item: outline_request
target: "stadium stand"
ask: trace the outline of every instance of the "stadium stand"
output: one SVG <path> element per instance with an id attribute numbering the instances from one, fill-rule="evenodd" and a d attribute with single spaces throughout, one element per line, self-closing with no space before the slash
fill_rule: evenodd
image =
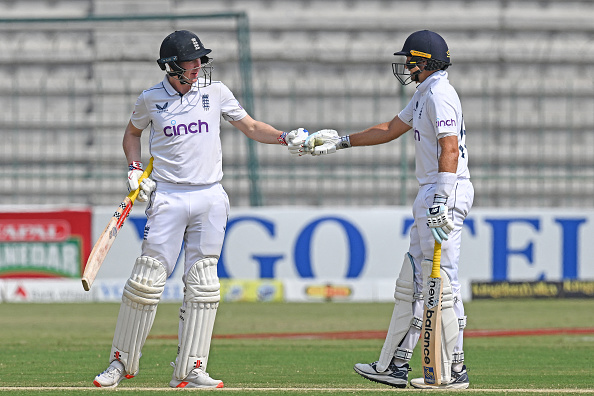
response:
<path id="1" fill-rule="evenodd" d="M 189 26 L 212 48 L 216 66 L 214 78 L 224 81 L 240 98 L 242 87 L 237 70 L 237 42 L 233 25 L 215 20 L 183 21 L 135 21 L 87 24 L 7 24 L 9 18 L 62 18 L 125 15 L 176 15 L 244 11 L 249 15 L 255 116 L 287 131 L 302 126 L 312 130 L 329 127 L 346 134 L 392 118 L 405 104 L 415 88 L 401 88 L 391 73 L 393 54 L 411 31 L 426 28 L 438 31 L 447 39 L 454 63 L 449 76 L 459 92 L 465 112 L 472 176 L 477 194 L 475 205 L 527 207 L 593 207 L 594 179 L 594 77 L 591 66 L 594 56 L 594 2 L 577 0 L 545 1 L 471 0 L 406 2 L 382 0 L 225 0 L 206 2 L 183 0 L 0 0 L 0 52 L 0 69 L 7 78 L 0 80 L 0 105 L 4 110 L 0 125 L 3 143 L 0 149 L 2 204 L 54 204 L 75 203 L 112 205 L 122 198 L 125 165 L 120 141 L 133 104 L 139 92 L 163 77 L 155 62 L 159 43 L 168 31 Z M 263 205 L 409 205 L 416 191 L 412 142 L 407 138 L 383 146 L 343 151 L 329 158 L 289 158 L 285 150 L 275 146 L 257 145 L 257 176 Z M 249 148 L 233 145 L 234 128 L 223 128 L 225 185 L 233 205 L 250 205 Z M 287 177 L 299 180 L 296 190 Z M 90 182 L 96 194 L 87 191 Z"/>

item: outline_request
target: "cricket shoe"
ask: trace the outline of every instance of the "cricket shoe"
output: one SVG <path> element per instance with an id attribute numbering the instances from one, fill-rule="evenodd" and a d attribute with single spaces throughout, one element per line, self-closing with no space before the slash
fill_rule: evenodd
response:
<path id="1" fill-rule="evenodd" d="M 402 366 L 397 366 L 393 363 L 390 363 L 387 370 L 382 372 L 377 372 L 377 361 L 370 364 L 357 363 L 354 367 L 354 370 L 363 377 L 376 382 L 399 388 L 405 388 L 408 383 L 408 373 L 411 369 L 407 363 Z"/>
<path id="2" fill-rule="evenodd" d="M 416 378 L 411 380 L 411 386 L 421 389 L 465 389 L 469 387 L 469 379 L 465 365 L 464 364 L 460 372 L 451 371 L 451 380 L 446 384 L 437 385 L 433 385 L 425 384 L 424 378 Z"/>
<path id="3" fill-rule="evenodd" d="M 223 382 L 219 380 L 212 379 L 209 374 L 204 371 L 200 369 L 193 369 L 183 380 L 179 380 L 173 377 L 169 384 L 170 387 L 175 388 L 223 388 L 224 386 Z"/>
<path id="4" fill-rule="evenodd" d="M 105 371 L 95 377 L 93 383 L 96 387 L 107 388 L 113 388 L 117 387 L 120 382 L 124 379 L 129 379 L 135 377 L 132 375 L 127 375 L 125 371 L 124 366 L 120 361 L 114 360 L 108 367 Z"/>

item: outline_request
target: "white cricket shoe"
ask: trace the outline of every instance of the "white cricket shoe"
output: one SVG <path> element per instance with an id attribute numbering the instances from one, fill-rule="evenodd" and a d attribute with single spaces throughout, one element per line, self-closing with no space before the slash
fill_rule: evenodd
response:
<path id="1" fill-rule="evenodd" d="M 451 372 L 451 378 L 450 382 L 446 384 L 434 385 L 429 385 L 424 383 L 424 378 L 418 378 L 412 379 L 410 383 L 413 387 L 421 389 L 467 389 L 469 386 L 469 378 L 467 372 L 465 364 L 460 372 L 455 372 L 453 369 Z"/>
<path id="2" fill-rule="evenodd" d="M 124 366 L 120 361 L 114 360 L 108 367 L 105 371 L 95 377 L 93 383 L 96 387 L 109 388 L 114 388 L 124 379 L 129 379 L 135 377 L 132 375 L 127 375 L 125 371 Z"/>
<path id="3" fill-rule="evenodd" d="M 224 386 L 223 382 L 219 380 L 212 379 L 209 374 L 202 370 L 198 368 L 194 369 L 181 381 L 173 377 L 169 384 L 170 387 L 175 388 L 223 388 Z"/>
<path id="4" fill-rule="evenodd" d="M 358 363 L 354 365 L 354 370 L 363 377 L 372 381 L 392 386 L 398 388 L 406 388 L 408 381 L 408 373 L 410 370 L 408 363 L 402 366 L 397 366 L 393 363 L 390 363 L 387 370 L 383 372 L 377 372 L 377 362 L 369 364 Z"/>

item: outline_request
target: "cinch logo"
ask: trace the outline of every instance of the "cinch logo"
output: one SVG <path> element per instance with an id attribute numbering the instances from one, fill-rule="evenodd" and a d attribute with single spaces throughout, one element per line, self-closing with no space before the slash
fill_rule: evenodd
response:
<path id="1" fill-rule="evenodd" d="M 455 126 L 457 125 L 455 120 L 452 119 L 448 120 L 439 120 L 439 118 L 436 122 L 436 126 L 438 127 L 445 126 Z"/>
<path id="2" fill-rule="evenodd" d="M 205 132 L 208 133 L 209 131 L 209 126 L 207 122 L 203 122 L 199 119 L 197 122 L 193 122 L 187 125 L 182 123 L 183 124 L 176 125 L 176 120 L 171 120 L 171 126 L 168 126 L 163 129 L 164 134 L 169 137 L 185 134 L 192 133 L 192 134 Z"/>
<path id="3" fill-rule="evenodd" d="M 194 46 L 195 50 L 199 50 L 200 49 L 200 45 L 196 39 L 197 38 L 192 38 L 191 40 Z"/>

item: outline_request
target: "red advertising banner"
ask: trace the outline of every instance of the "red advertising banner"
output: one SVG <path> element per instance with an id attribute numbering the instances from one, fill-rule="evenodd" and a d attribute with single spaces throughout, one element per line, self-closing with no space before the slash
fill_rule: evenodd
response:
<path id="1" fill-rule="evenodd" d="M 64 210 L 13 212 L 0 212 L 0 278 L 79 278 L 91 250 L 91 229 L 92 213 L 90 209 Z"/>

